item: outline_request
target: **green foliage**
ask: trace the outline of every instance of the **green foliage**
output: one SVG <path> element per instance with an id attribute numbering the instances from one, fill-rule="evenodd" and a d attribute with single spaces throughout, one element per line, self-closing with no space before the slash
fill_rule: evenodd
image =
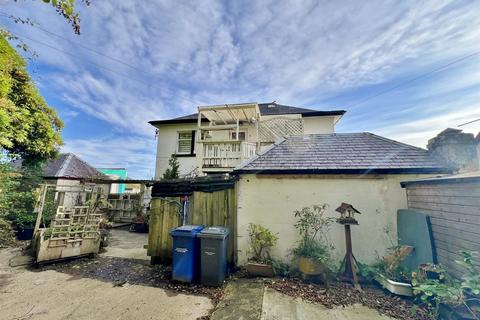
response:
<path id="1" fill-rule="evenodd" d="M 480 297 L 480 281 L 479 268 L 473 262 L 473 258 L 477 252 L 459 251 L 463 259 L 455 262 L 463 266 L 466 270 L 460 281 L 446 276 L 446 274 L 441 273 L 439 279 L 429 279 L 420 275 L 422 273 L 414 273 L 412 279 L 413 290 L 415 295 L 420 299 L 420 302 L 434 308 L 438 312 L 439 304 L 446 304 L 452 306 L 464 306 L 477 320 L 479 315 L 478 311 L 471 308 L 468 302 L 474 300 L 478 301 Z"/>
<path id="2" fill-rule="evenodd" d="M 42 0 L 44 3 L 51 4 L 59 14 L 63 16 L 72 26 L 75 33 L 80 35 L 80 19 L 79 15 L 75 10 L 75 0 Z M 83 0 L 82 2 L 86 4 L 87 6 L 90 5 L 91 0 Z"/>
<path id="3" fill-rule="evenodd" d="M 331 253 L 333 246 L 328 242 L 327 233 L 331 225 L 335 220 L 334 218 L 326 216 L 327 204 L 323 204 L 321 205 L 314 205 L 311 207 L 305 207 L 300 210 L 296 210 L 294 211 L 297 221 L 294 226 L 298 231 L 301 237 L 297 247 L 293 249 L 293 254 L 297 257 L 304 257 L 311 258 L 326 266 L 331 260 Z"/>
<path id="4" fill-rule="evenodd" d="M 33 212 L 35 207 L 37 196 L 36 188 L 40 180 L 40 173 L 41 166 L 39 163 L 25 167 L 20 171 L 14 170 L 9 163 L 0 162 L 0 219 L 4 219 L 12 222 L 17 229 L 23 229 L 33 227 L 36 219 L 36 214 Z"/>
<path id="5" fill-rule="evenodd" d="M 411 271 L 399 264 L 392 266 L 391 264 L 387 263 L 385 259 L 380 258 L 372 265 L 370 270 L 374 270 L 373 274 L 374 278 L 377 273 L 381 274 L 387 278 L 394 281 L 406 283 L 411 283 Z"/>
<path id="6" fill-rule="evenodd" d="M 462 260 L 458 260 L 455 262 L 464 267 L 467 271 L 462 277 L 461 287 L 469 293 L 477 296 L 480 295 L 480 269 L 474 264 L 473 259 L 478 253 L 477 252 L 459 251 L 462 256 Z"/>
<path id="7" fill-rule="evenodd" d="M 294 277 L 298 275 L 298 270 L 291 265 L 287 263 L 281 261 L 275 260 L 271 260 L 270 264 L 271 263 L 273 267 L 276 276 L 285 277 Z"/>
<path id="8" fill-rule="evenodd" d="M 168 167 L 163 175 L 163 179 L 170 180 L 179 178 L 179 169 L 180 165 L 177 158 L 174 154 L 172 154 L 169 160 L 169 169 Z"/>
<path id="9" fill-rule="evenodd" d="M 11 222 L 0 217 L 0 248 L 6 247 L 13 243 L 14 239 L 14 234 L 12 229 Z"/>
<path id="10" fill-rule="evenodd" d="M 270 249 L 275 246 L 276 242 L 278 241 L 278 237 L 268 229 L 258 224 L 249 223 L 248 230 L 250 241 L 250 251 L 252 254 L 251 261 L 262 263 L 267 263 L 271 261 L 270 253 Z"/>
<path id="11" fill-rule="evenodd" d="M 398 244 L 396 237 L 393 234 L 392 226 L 391 225 L 384 228 L 385 240 L 389 245 L 387 249 L 384 257 L 377 256 L 375 263 L 369 266 L 362 264 L 360 268 L 360 274 L 368 279 L 375 278 L 380 274 L 389 279 L 397 282 L 410 283 L 411 281 L 411 270 L 410 270 L 400 264 L 406 256 L 401 252 L 402 246 Z"/>
<path id="12" fill-rule="evenodd" d="M 47 105 L 28 75 L 23 58 L 11 47 L 4 37 L 0 36 L 0 152 L 16 155 L 28 162 L 40 159 L 47 159 L 56 155 L 58 149 L 62 143 L 60 132 L 63 126 L 55 111 Z"/>

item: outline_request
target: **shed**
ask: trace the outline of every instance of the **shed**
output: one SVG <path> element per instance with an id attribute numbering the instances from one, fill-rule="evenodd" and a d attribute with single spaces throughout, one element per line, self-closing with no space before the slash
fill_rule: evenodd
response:
<path id="1" fill-rule="evenodd" d="M 431 225 L 438 262 L 443 265 L 453 274 L 458 276 L 462 274 L 462 269 L 455 261 L 462 257 L 457 253 L 461 250 L 478 251 L 480 247 L 480 171 L 475 171 L 464 173 L 424 179 L 409 180 L 401 183 L 402 187 L 406 189 L 408 208 L 430 216 Z M 477 264 L 480 265 L 480 261 L 476 259 Z"/>
<path id="2" fill-rule="evenodd" d="M 396 211 L 401 208 L 405 208 L 407 203 L 406 194 L 400 185 L 401 181 L 423 178 L 450 172 L 443 162 L 429 154 L 426 150 L 408 145 L 369 133 L 336 133 L 293 136 L 276 144 L 251 160 L 240 165 L 234 172 L 240 176 L 237 186 L 238 244 L 238 256 L 240 264 L 245 263 L 247 258 L 248 240 L 247 228 L 249 223 L 258 223 L 279 234 L 279 242 L 272 252 L 273 257 L 279 259 L 287 259 L 298 238 L 293 211 L 308 206 L 325 203 L 329 204 L 329 216 L 339 217 L 335 210 L 342 202 L 347 202 L 363 213 L 358 218 L 359 226 L 352 229 L 353 249 L 358 260 L 364 262 L 372 262 L 378 254 L 382 255 L 391 244 L 385 233 L 387 227 L 392 228 L 392 236 L 396 237 Z M 336 258 L 340 259 L 344 254 L 345 243 L 342 225 L 333 224 L 328 236 L 336 248 Z"/>

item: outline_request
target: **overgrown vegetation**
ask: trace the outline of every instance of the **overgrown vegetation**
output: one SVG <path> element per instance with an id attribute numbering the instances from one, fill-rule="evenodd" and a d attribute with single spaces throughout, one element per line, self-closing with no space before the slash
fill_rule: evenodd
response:
<path id="1" fill-rule="evenodd" d="M 272 259 L 270 255 L 270 250 L 274 247 L 278 240 L 277 235 L 272 232 L 268 229 L 258 224 L 250 223 L 248 227 L 248 231 L 250 240 L 250 252 L 252 255 L 249 260 L 253 262 L 260 263 L 271 263 Z"/>
<path id="2" fill-rule="evenodd" d="M 0 226 L 0 245 L 5 245 L 11 237 L 11 224 L 18 229 L 24 229 L 33 227 L 36 217 L 33 211 L 37 197 L 36 189 L 41 179 L 41 168 L 44 161 L 56 156 L 58 150 L 62 143 L 60 132 L 63 126 L 54 109 L 50 108 L 41 96 L 26 70 L 26 64 L 24 60 L 10 45 L 2 35 L 0 35 Z M 10 162 L 15 159 L 22 159 L 21 168 L 13 168 Z"/>
<path id="3" fill-rule="evenodd" d="M 297 247 L 293 249 L 294 256 L 299 257 L 311 258 L 327 267 L 332 263 L 332 258 L 331 253 L 333 249 L 333 245 L 328 241 L 327 234 L 331 225 L 335 220 L 334 218 L 326 216 L 327 204 L 323 204 L 321 205 L 314 205 L 311 207 L 305 207 L 300 210 L 295 210 L 294 213 L 297 220 L 294 226 L 298 231 L 301 237 Z"/>
<path id="4" fill-rule="evenodd" d="M 166 180 L 176 179 L 179 178 L 179 170 L 180 164 L 175 154 L 172 154 L 169 160 L 169 166 L 164 173 L 162 178 Z"/>
<path id="5" fill-rule="evenodd" d="M 465 267 L 465 272 L 459 281 L 450 277 L 443 271 L 438 272 L 439 276 L 435 279 L 431 279 L 421 272 L 414 273 L 412 279 L 412 284 L 414 287 L 414 294 L 419 298 L 420 302 L 433 308 L 438 316 L 439 308 L 442 304 L 454 307 L 464 307 L 475 319 L 479 319 L 480 315 L 479 303 L 480 301 L 480 269 L 474 264 L 473 259 L 477 254 L 476 252 L 460 251 L 462 259 L 455 262 Z"/>

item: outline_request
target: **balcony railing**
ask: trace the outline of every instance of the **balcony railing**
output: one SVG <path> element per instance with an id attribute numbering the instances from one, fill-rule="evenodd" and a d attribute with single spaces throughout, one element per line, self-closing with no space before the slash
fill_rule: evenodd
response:
<path id="1" fill-rule="evenodd" d="M 249 142 L 232 140 L 230 141 L 202 141 L 203 147 L 203 151 L 202 166 L 205 171 L 227 171 L 232 169 L 244 161 L 254 156 L 256 152 L 256 144 Z"/>

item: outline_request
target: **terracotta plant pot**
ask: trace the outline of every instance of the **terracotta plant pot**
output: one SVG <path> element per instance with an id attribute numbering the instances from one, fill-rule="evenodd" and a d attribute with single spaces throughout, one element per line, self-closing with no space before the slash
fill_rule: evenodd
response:
<path id="1" fill-rule="evenodd" d="M 323 274 L 325 271 L 325 266 L 321 263 L 311 258 L 304 257 L 300 257 L 298 261 L 298 267 L 300 272 L 305 275 L 310 276 L 314 276 Z"/>
<path id="2" fill-rule="evenodd" d="M 249 262 L 246 266 L 247 272 L 252 276 L 268 277 L 272 277 L 276 274 L 274 274 L 273 266 L 269 264 L 263 264 L 259 263 Z"/>
<path id="3" fill-rule="evenodd" d="M 394 294 L 405 296 L 413 296 L 413 290 L 412 285 L 408 283 L 398 282 L 387 278 L 381 274 L 377 274 L 375 278 L 376 281 L 379 282 L 382 287 Z"/>

